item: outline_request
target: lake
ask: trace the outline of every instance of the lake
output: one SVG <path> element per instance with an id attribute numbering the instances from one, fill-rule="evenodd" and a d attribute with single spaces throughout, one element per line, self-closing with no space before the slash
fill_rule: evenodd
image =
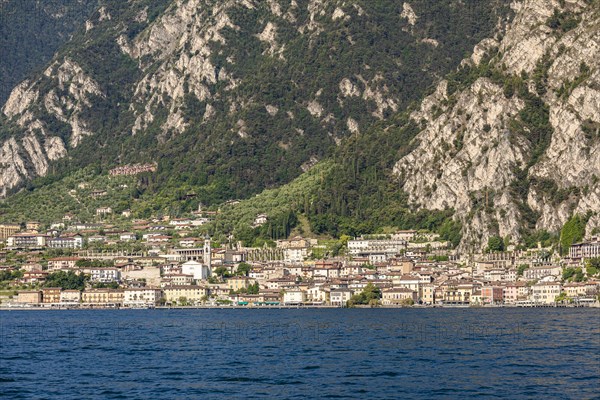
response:
<path id="1" fill-rule="evenodd" d="M 0 311 L 0 398 L 15 399 L 102 399 L 277 398 L 281 399 L 332 398 L 422 399 L 441 398 L 600 398 L 600 309 L 528 309 L 496 308 L 492 309 L 247 309 L 12 311 Z"/>

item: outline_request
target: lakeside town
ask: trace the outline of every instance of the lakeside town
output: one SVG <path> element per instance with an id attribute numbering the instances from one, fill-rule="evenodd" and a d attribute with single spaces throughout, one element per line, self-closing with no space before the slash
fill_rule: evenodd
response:
<path id="1" fill-rule="evenodd" d="M 298 236 L 274 242 L 274 246 L 244 247 L 241 242 L 217 242 L 199 234 L 202 227 L 213 219 L 216 213 L 197 211 L 190 218 L 134 220 L 129 232 L 106 222 L 79 223 L 73 215 L 67 213 L 62 220 L 45 227 L 37 222 L 0 225 L 0 239 L 4 245 L 0 253 L 0 309 L 207 307 L 370 307 L 543 306 L 600 306 L 600 237 L 593 237 L 571 245 L 568 254 L 561 256 L 540 244 L 537 249 L 520 250 L 510 246 L 502 251 L 462 254 L 431 232 L 404 230 L 384 235 L 368 235 L 352 238 L 344 236 L 336 240 L 318 240 Z M 267 222 L 267 215 L 257 215 L 253 225 L 258 226 Z M 101 216 L 107 210 L 97 210 Z"/>

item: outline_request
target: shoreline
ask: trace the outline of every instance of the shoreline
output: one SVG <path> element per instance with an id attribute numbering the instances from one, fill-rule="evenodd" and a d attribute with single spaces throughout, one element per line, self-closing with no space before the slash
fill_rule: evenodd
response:
<path id="1" fill-rule="evenodd" d="M 4 307 L 0 306 L 0 311 L 63 311 L 78 310 L 82 311 L 91 310 L 200 310 L 205 309 L 210 310 L 214 309 L 227 310 L 265 310 L 290 309 L 306 310 L 311 309 L 315 310 L 322 309 L 474 309 L 523 308 L 600 308 L 600 303 L 572 305 L 574 304 L 548 304 L 526 305 L 431 305 L 405 306 L 382 306 L 372 307 L 368 306 L 346 307 L 326 305 L 292 305 L 270 306 L 231 306 L 213 305 L 191 306 L 162 306 L 132 307 L 114 306 L 116 307 L 64 306 L 17 307 Z"/>

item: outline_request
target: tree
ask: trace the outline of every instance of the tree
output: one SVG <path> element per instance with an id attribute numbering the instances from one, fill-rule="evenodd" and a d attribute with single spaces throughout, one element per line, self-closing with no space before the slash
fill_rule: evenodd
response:
<path id="1" fill-rule="evenodd" d="M 244 276 L 248 276 L 249 273 L 251 269 L 251 267 L 248 263 L 242 262 L 238 265 L 237 271 L 237 275 Z"/>
<path id="2" fill-rule="evenodd" d="M 586 272 L 588 276 L 594 276 L 600 274 L 600 257 L 594 257 L 596 258 L 591 258 L 586 261 Z"/>
<path id="3" fill-rule="evenodd" d="M 48 275 L 46 281 L 44 285 L 46 287 L 59 287 L 63 289 L 74 290 L 74 289 L 81 290 L 85 289 L 85 284 L 89 278 L 89 276 L 82 274 L 77 274 L 72 271 L 64 272 L 66 271 L 58 271 Z"/>
<path id="4" fill-rule="evenodd" d="M 562 279 L 565 281 L 581 282 L 585 280 L 584 274 L 582 269 L 580 268 L 576 268 L 568 267 L 563 270 Z"/>
<path id="5" fill-rule="evenodd" d="M 189 304 L 187 297 L 183 296 L 182 296 L 178 298 L 178 304 L 181 306 L 188 306 Z"/>
<path id="6" fill-rule="evenodd" d="M 107 283 L 99 282 L 100 283 L 96 283 L 92 286 L 95 288 L 103 288 L 118 289 L 119 287 L 119 283 L 115 282 L 111 282 Z"/>
<path id="7" fill-rule="evenodd" d="M 572 302 L 572 300 L 571 298 L 567 296 L 566 292 L 561 292 L 560 295 L 556 296 L 555 298 L 555 302 Z"/>
<path id="8" fill-rule="evenodd" d="M 229 273 L 227 268 L 223 266 L 220 266 L 215 269 L 214 273 L 222 279 L 225 277 L 229 276 Z"/>
<path id="9" fill-rule="evenodd" d="M 1 270 L 0 273 L 0 281 L 9 281 L 22 278 L 24 274 L 25 270 L 16 270 L 12 271 L 8 270 Z"/>
<path id="10" fill-rule="evenodd" d="M 349 302 L 349 306 L 358 305 L 363 305 L 368 304 L 374 306 L 378 304 L 381 297 L 381 289 L 373 284 L 369 282 L 365 287 L 361 293 L 353 295 Z"/>
<path id="11" fill-rule="evenodd" d="M 585 228 L 587 221 L 586 219 L 577 214 L 570 219 L 570 220 L 566 222 L 561 230 L 560 239 L 560 254 L 564 255 L 568 254 L 570 246 L 575 243 L 583 239 L 585 232 Z"/>
<path id="12" fill-rule="evenodd" d="M 529 267 L 530 266 L 526 264 L 522 264 L 518 266 L 517 272 L 517 276 L 522 276 L 525 270 L 527 270 Z"/>
<path id="13" fill-rule="evenodd" d="M 491 236 L 488 240 L 488 251 L 491 252 L 500 252 L 504 251 L 505 247 L 504 246 L 504 241 L 501 237 L 497 236 Z"/>
<path id="14" fill-rule="evenodd" d="M 451 219 L 447 219 L 440 227 L 438 230 L 441 239 L 444 240 L 449 241 L 453 247 L 458 246 L 462 237 L 461 230 L 462 232 L 462 223 L 458 222 Z"/>
<path id="15" fill-rule="evenodd" d="M 406 306 L 410 306 L 414 305 L 414 300 L 411 298 L 406 298 L 401 301 L 401 305 Z"/>
<path id="16" fill-rule="evenodd" d="M 258 282 L 253 283 L 255 284 L 250 284 L 246 289 L 246 293 L 249 294 L 258 294 L 260 290 L 260 288 Z"/>

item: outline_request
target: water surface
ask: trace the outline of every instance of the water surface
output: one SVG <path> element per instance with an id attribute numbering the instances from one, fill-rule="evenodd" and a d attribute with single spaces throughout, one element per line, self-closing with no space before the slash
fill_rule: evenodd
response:
<path id="1" fill-rule="evenodd" d="M 600 398 L 600 309 L 411 309 L 205 310 L 83 310 L 61 311 L 0 311 L 0 398 L 15 399 L 43 398 L 48 399 L 101 399 L 278 398 L 282 399 L 327 398 L 513 398 Z"/>

